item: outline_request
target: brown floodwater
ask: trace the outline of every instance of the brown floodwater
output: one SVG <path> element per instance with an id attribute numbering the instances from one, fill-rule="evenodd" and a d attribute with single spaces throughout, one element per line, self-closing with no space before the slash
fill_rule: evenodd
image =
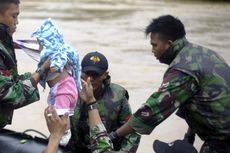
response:
<path id="1" fill-rule="evenodd" d="M 15 39 L 30 39 L 31 34 L 42 22 L 46 18 L 52 18 L 61 30 L 67 43 L 68 43 L 77 49 L 82 58 L 89 51 L 99 51 L 106 55 L 109 61 L 109 71 L 112 77 L 112 81 L 120 84 L 129 90 L 130 97 L 130 103 L 133 111 L 137 110 L 145 101 L 160 85 L 164 71 L 166 70 L 167 66 L 159 63 L 152 54 L 149 40 L 144 34 L 145 28 L 152 19 L 160 15 L 171 14 L 177 16 L 184 23 L 187 33 L 187 37 L 190 41 L 207 47 L 217 51 L 230 65 L 230 54 L 229 50 L 230 44 L 230 4 L 223 3 L 198 2 L 143 0 L 38 0 L 23 0 L 21 3 L 21 12 L 19 18 L 19 23 L 17 31 L 14 36 Z M 48 135 L 48 131 L 46 127 L 43 115 L 43 109 L 47 106 L 46 100 L 49 89 L 44 90 L 40 87 L 41 95 L 41 100 L 27 107 L 17 110 L 13 120 L 13 124 L 7 127 L 20 131 L 30 128 L 36 129 Z M 157 127 L 150 135 L 142 137 L 138 153 L 152 153 L 152 143 L 154 139 L 159 139 L 163 141 L 169 142 L 176 139 L 182 139 L 187 127 L 183 120 L 174 115 L 172 115 L 163 123 Z M 17 55 L 20 72 L 34 71 L 37 63 L 23 52 L 17 49 Z M 196 148 L 200 148 L 202 141 L 197 137 L 195 144 Z"/>

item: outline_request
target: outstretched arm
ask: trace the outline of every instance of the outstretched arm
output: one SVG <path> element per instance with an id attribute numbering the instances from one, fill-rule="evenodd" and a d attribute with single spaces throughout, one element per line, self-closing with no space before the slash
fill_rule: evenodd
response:
<path id="1" fill-rule="evenodd" d="M 42 74 L 37 72 L 36 72 L 32 74 L 28 72 L 24 74 L 19 76 L 15 71 L 11 71 L 4 68 L 6 67 L 1 63 L 3 60 L 0 55 L 0 87 L 1 95 L 2 95 L 0 99 L 2 105 L 6 105 L 8 110 L 8 108 L 12 109 L 16 109 L 32 103 L 38 100 L 39 100 L 39 95 L 37 87 L 37 85 L 40 80 Z M 45 72 L 48 68 L 49 70 L 50 63 L 48 59 L 42 66 L 41 69 Z"/>
<path id="2" fill-rule="evenodd" d="M 129 123 L 126 123 L 123 125 L 118 129 L 116 131 L 118 137 L 122 137 L 132 133 L 135 132 L 134 129 L 131 128 L 128 124 Z"/>
<path id="3" fill-rule="evenodd" d="M 127 135 L 128 136 L 123 137 L 120 139 L 114 139 L 116 140 L 110 139 L 114 142 L 112 143 L 121 143 L 121 145 L 119 151 L 122 152 L 136 152 L 138 148 L 140 141 L 141 137 L 142 136 L 135 132 L 132 133 Z M 118 119 L 118 121 L 120 125 L 124 125 L 130 118 L 132 115 L 131 107 L 130 106 L 128 100 L 128 93 L 126 90 L 122 100 L 120 109 Z M 114 132 L 114 131 L 113 132 L 109 134 L 111 139 L 111 134 L 112 136 Z"/>

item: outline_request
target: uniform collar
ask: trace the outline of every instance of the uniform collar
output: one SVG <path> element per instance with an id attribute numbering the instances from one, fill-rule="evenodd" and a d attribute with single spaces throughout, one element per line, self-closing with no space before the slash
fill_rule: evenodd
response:
<path id="1" fill-rule="evenodd" d="M 176 56 L 188 42 L 186 38 L 184 36 L 183 38 L 175 40 L 170 48 L 166 50 L 164 54 L 159 58 L 159 61 L 162 63 L 168 64 L 168 65 L 173 61 Z"/>
<path id="2" fill-rule="evenodd" d="M 12 38 L 8 33 L 7 31 L 9 27 L 6 25 L 2 23 L 0 23 L 0 41 L 5 45 L 10 43 L 10 41 Z"/>

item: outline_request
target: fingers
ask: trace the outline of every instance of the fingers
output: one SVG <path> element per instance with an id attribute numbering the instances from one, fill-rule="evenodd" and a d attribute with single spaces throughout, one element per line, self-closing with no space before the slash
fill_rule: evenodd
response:
<path id="1" fill-rule="evenodd" d="M 63 123 L 67 124 L 69 116 L 69 115 L 70 114 L 66 113 L 60 118 L 65 122 Z"/>
<path id="2" fill-rule="evenodd" d="M 45 70 L 48 70 L 50 68 L 51 60 L 49 57 L 42 65 L 41 67 Z"/>
<path id="3" fill-rule="evenodd" d="M 57 115 L 57 113 L 54 107 L 55 106 L 49 106 L 45 109 L 45 113 L 46 117 L 48 114 Z"/>
<path id="4" fill-rule="evenodd" d="M 87 79 L 87 84 L 89 85 L 91 83 L 90 78 L 89 76 Z"/>
<path id="5" fill-rule="evenodd" d="M 44 62 L 49 65 L 50 65 L 51 61 L 51 58 L 49 58 Z"/>
<path id="6" fill-rule="evenodd" d="M 82 85 L 84 89 L 87 85 L 87 82 L 85 80 L 81 79 Z"/>
<path id="7" fill-rule="evenodd" d="M 54 106 L 50 106 L 50 111 L 53 116 L 58 116 L 57 112 Z"/>
<path id="8" fill-rule="evenodd" d="M 50 72 L 56 72 L 58 70 L 54 67 L 50 67 Z"/>
<path id="9" fill-rule="evenodd" d="M 82 79 L 81 78 L 83 88 L 88 88 L 86 87 L 92 88 L 91 79 L 89 76 L 86 81 Z"/>
<path id="10" fill-rule="evenodd" d="M 58 116 L 58 115 L 55 108 L 53 107 L 55 106 L 49 106 L 45 109 L 44 113 L 44 117 L 45 115 L 46 122 L 48 129 L 52 136 L 53 135 L 58 135 L 62 136 L 68 124 L 69 119 L 68 115 L 69 117 L 68 113 L 65 113 L 62 117 Z"/>
<path id="11" fill-rule="evenodd" d="M 92 88 L 91 79 L 89 76 L 87 79 L 87 81 L 89 88 Z"/>
<path id="12" fill-rule="evenodd" d="M 47 125 L 50 123 L 50 118 L 49 120 L 50 116 L 49 113 L 50 115 L 49 111 L 49 107 L 47 107 L 44 112 L 44 115 Z"/>
<path id="13" fill-rule="evenodd" d="M 56 111 L 54 107 L 55 106 L 49 106 L 45 109 L 44 114 L 45 118 L 47 122 L 50 122 L 52 120 L 56 120 L 58 116 Z"/>

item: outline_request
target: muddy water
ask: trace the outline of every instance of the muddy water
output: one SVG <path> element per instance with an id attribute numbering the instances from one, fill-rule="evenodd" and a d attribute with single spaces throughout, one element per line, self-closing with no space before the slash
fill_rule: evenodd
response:
<path id="1" fill-rule="evenodd" d="M 128 89 L 130 96 L 130 103 L 133 111 L 137 110 L 153 91 L 157 89 L 162 80 L 162 76 L 167 66 L 159 63 L 151 53 L 151 47 L 149 43 L 149 39 L 145 37 L 144 32 L 146 25 L 150 22 L 152 18 L 165 14 L 171 14 L 179 17 L 185 25 L 187 32 L 187 38 L 193 42 L 217 50 L 225 59 L 230 65 L 230 53 L 228 50 L 230 46 L 230 5 L 226 3 L 210 3 L 175 1 L 133 0 L 45 0 L 35 1 L 23 0 L 21 3 L 21 11 L 18 28 L 14 38 L 17 39 L 23 39 L 30 38 L 30 34 L 40 25 L 43 20 L 49 17 L 53 18 L 63 33 L 66 41 L 71 45 L 77 49 L 82 57 L 88 52 L 93 51 L 99 51 L 106 55 L 109 61 L 109 69 L 113 82 L 121 84 Z M 43 111 L 46 106 L 46 100 L 48 89 L 44 91 L 40 87 L 41 95 L 41 100 L 38 102 L 27 107 L 17 110 L 14 117 L 13 124 L 7 127 L 20 131 L 30 128 L 36 129 L 48 135 L 48 133 L 43 116 Z M 154 139 L 158 139 L 169 142 L 175 139 L 181 139 L 187 127 L 185 123 L 179 118 L 174 115 L 172 115 L 163 123 L 157 127 L 151 135 L 142 137 L 138 153 L 148 153 L 152 152 L 152 143 Z M 31 59 L 23 52 L 18 50 L 17 55 L 20 72 L 34 71 L 37 63 Z M 202 141 L 197 138 L 195 144 L 196 148 L 200 148 Z"/>

